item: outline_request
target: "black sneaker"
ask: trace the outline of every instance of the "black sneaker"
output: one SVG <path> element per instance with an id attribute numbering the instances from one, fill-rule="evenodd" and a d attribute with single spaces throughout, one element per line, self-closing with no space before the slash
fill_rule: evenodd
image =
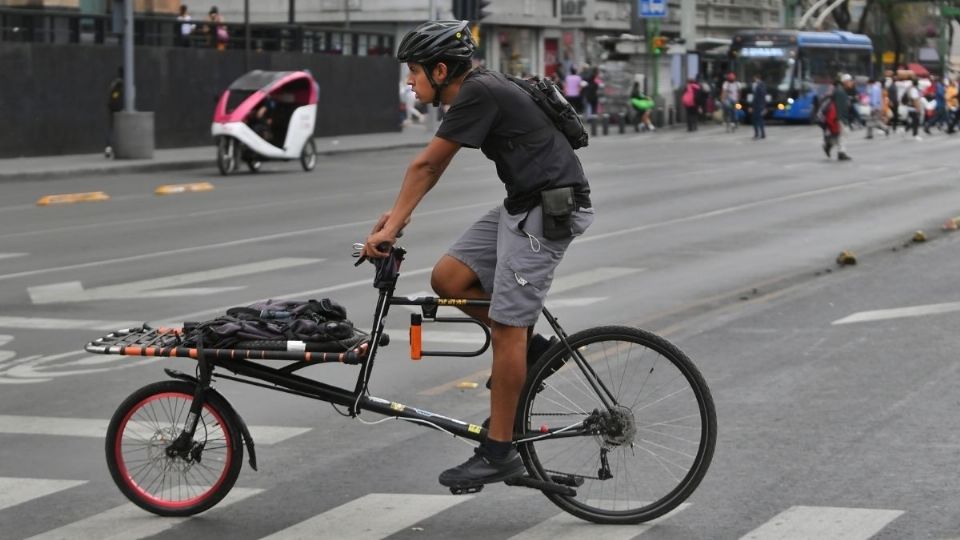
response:
<path id="1" fill-rule="evenodd" d="M 825 153 L 828 158 L 831 157 L 831 153 L 832 145 L 828 144 L 829 143 L 824 143 L 822 147 Z"/>
<path id="2" fill-rule="evenodd" d="M 852 160 L 852 158 L 846 154 L 842 152 L 838 154 L 838 161 L 845 161 Z"/>
<path id="3" fill-rule="evenodd" d="M 553 336 L 548 339 L 540 334 L 534 334 L 529 340 L 526 360 L 528 369 L 534 365 L 549 348 L 559 341 L 557 337 Z M 484 386 L 489 390 L 491 386 L 491 379 L 489 376 Z"/>
<path id="4" fill-rule="evenodd" d="M 498 460 L 488 456 L 478 447 L 474 452 L 474 456 L 462 464 L 442 472 L 439 477 L 440 484 L 452 488 L 464 488 L 502 481 L 523 475 L 525 468 L 521 458 L 515 449 L 511 448 L 506 457 Z"/>

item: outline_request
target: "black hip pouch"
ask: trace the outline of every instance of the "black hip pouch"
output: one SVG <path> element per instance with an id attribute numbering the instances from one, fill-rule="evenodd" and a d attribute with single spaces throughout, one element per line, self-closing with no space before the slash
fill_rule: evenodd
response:
<path id="1" fill-rule="evenodd" d="M 569 186 L 540 191 L 543 227 L 543 236 L 550 240 L 562 240 L 572 237 L 571 216 L 575 208 L 574 190 L 572 186 Z"/>

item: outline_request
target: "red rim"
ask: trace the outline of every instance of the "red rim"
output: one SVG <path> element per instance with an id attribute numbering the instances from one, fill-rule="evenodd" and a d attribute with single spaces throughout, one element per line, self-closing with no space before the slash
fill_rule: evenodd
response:
<path id="1" fill-rule="evenodd" d="M 147 397 L 132 407 L 120 423 L 114 443 L 115 451 L 115 458 L 120 474 L 127 486 L 141 498 L 154 505 L 168 509 L 181 509 L 201 504 L 215 494 L 226 478 L 231 467 L 233 457 L 232 438 L 228 427 L 219 413 L 206 402 L 200 416 L 205 412 L 211 414 L 219 425 L 224 435 L 226 452 L 226 460 L 222 471 L 212 486 L 196 496 L 188 499 L 175 501 L 161 498 L 147 491 L 136 482 L 129 474 L 122 452 L 122 439 L 128 422 L 135 413 L 154 401 L 167 398 L 176 398 L 191 402 L 194 396 L 178 392 L 164 392 Z"/>

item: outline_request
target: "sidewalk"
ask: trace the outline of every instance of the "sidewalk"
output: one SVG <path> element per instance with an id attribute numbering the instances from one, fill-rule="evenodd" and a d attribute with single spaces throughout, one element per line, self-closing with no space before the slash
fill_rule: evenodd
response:
<path id="1" fill-rule="evenodd" d="M 207 146 L 156 150 L 153 159 L 141 160 L 116 160 L 104 158 L 103 153 L 0 159 L 0 182 L 7 180 L 35 180 L 94 174 L 108 174 L 207 168 L 216 169 L 216 150 L 212 140 Z M 320 155 L 325 155 L 424 146 L 432 136 L 423 125 L 404 126 L 404 131 L 316 138 L 315 142 Z"/>

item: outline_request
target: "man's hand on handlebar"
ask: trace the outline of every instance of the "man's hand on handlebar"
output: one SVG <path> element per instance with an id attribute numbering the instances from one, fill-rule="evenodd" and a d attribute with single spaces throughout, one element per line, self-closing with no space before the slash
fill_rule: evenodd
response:
<path id="1" fill-rule="evenodd" d="M 409 217 L 404 220 L 403 224 L 395 234 L 391 232 L 386 226 L 390 217 L 390 212 L 386 212 L 380 217 L 367 238 L 362 251 L 362 256 L 372 258 L 382 258 L 388 256 L 390 247 L 394 245 L 398 237 L 402 236 L 402 230 L 410 221 Z"/>

